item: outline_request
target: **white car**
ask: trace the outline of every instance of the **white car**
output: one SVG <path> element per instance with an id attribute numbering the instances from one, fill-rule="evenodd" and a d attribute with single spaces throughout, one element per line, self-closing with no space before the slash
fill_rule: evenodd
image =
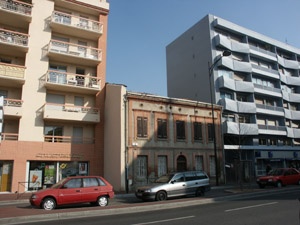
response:
<path id="1" fill-rule="evenodd" d="M 210 183 L 208 175 L 203 171 L 188 171 L 186 172 L 180 172 L 164 175 L 158 178 L 155 182 L 148 186 L 138 187 L 135 192 L 136 197 L 143 200 L 154 200 L 161 201 L 165 200 L 170 197 L 173 197 L 191 195 L 200 196 L 205 194 L 205 192 L 210 190 Z"/>

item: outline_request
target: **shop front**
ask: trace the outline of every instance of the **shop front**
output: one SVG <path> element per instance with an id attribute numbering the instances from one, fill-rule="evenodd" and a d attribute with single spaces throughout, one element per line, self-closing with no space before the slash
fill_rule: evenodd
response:
<path id="1" fill-rule="evenodd" d="M 28 171 L 28 181 L 25 185 L 29 191 L 34 190 L 43 189 L 49 187 L 64 178 L 70 176 L 76 176 L 80 175 L 84 176 L 89 174 L 89 163 L 85 161 L 60 162 L 60 161 L 27 161 Z"/>
<path id="2" fill-rule="evenodd" d="M 13 161 L 1 161 L 0 159 L 0 192 L 10 192 L 11 190 L 12 179 Z"/>

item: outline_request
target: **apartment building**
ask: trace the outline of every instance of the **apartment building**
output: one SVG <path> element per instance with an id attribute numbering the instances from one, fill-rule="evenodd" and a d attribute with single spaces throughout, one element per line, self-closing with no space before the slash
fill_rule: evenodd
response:
<path id="1" fill-rule="evenodd" d="M 256 175 L 265 174 L 265 168 L 268 163 L 273 167 L 300 167 L 300 73 L 300 49 L 235 24 L 213 15 L 207 15 L 166 47 L 167 61 L 167 74 L 168 96 L 210 102 L 212 97 L 214 103 L 223 106 L 222 119 L 222 126 L 224 142 L 225 162 L 228 168 L 232 168 L 236 161 L 243 163 L 243 176 L 246 180 L 254 170 Z M 231 52 L 230 56 L 223 56 L 224 51 Z M 210 94 L 210 80 L 212 84 L 212 96 Z M 214 65 L 210 73 L 208 68 Z M 227 175 L 232 174 L 228 169 Z"/>
<path id="2" fill-rule="evenodd" d="M 103 175 L 104 129 L 103 125 L 104 99 L 103 89 L 105 82 L 107 25 L 109 9 L 109 3 L 104 0 L 0 0 L 0 96 L 4 96 L 2 140 L 0 147 L 0 191 L 21 192 L 47 187 L 66 176 L 79 175 Z"/>
<path id="3" fill-rule="evenodd" d="M 205 170 L 210 176 L 213 184 L 217 174 L 220 182 L 224 182 L 224 173 L 223 154 L 221 128 L 220 124 L 221 120 L 221 107 L 215 104 L 214 111 L 216 142 L 217 168 L 216 166 L 213 136 L 212 108 L 210 104 L 197 101 L 183 99 L 163 97 L 151 94 L 130 92 L 124 85 L 110 84 L 106 84 L 105 111 L 105 152 L 104 156 L 105 162 L 105 176 L 113 184 L 115 191 L 134 191 L 136 186 L 149 184 L 161 175 L 171 172 L 177 171 L 196 170 Z"/>

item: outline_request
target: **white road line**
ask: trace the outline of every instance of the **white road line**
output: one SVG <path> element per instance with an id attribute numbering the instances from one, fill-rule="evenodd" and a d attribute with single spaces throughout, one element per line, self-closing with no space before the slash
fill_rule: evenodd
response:
<path id="1" fill-rule="evenodd" d="M 225 212 L 237 211 L 240 210 L 252 208 L 265 206 L 270 205 L 276 204 L 279 202 L 270 202 L 272 203 L 268 203 L 256 205 L 244 207 L 232 209 L 225 210 Z"/>
<path id="2" fill-rule="evenodd" d="M 152 224 L 159 223 L 168 222 L 172 221 L 179 220 L 187 219 L 195 217 L 196 216 L 189 216 L 185 217 L 181 217 L 170 219 L 155 221 L 143 223 L 133 224 L 131 225 L 141 225 Z"/>

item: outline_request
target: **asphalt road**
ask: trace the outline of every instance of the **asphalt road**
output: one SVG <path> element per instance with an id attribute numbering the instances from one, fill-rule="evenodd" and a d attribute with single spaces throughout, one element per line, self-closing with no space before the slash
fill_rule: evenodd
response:
<path id="1" fill-rule="evenodd" d="M 195 225 L 277 225 L 295 225 L 299 224 L 299 213 L 300 203 L 298 199 L 300 196 L 300 189 L 294 189 L 287 192 L 275 192 L 271 195 L 263 196 L 245 196 L 241 199 L 230 199 L 209 204 L 188 206 L 169 209 L 152 209 L 155 211 L 139 212 L 97 217 L 91 217 L 51 221 L 44 221 L 42 225 L 58 225 L 62 224 L 66 225 L 70 224 L 75 225 L 103 225 L 151 225 L 180 225 L 184 224 Z M 31 221 L 30 225 L 41 224 L 41 222 L 34 223 Z"/>

